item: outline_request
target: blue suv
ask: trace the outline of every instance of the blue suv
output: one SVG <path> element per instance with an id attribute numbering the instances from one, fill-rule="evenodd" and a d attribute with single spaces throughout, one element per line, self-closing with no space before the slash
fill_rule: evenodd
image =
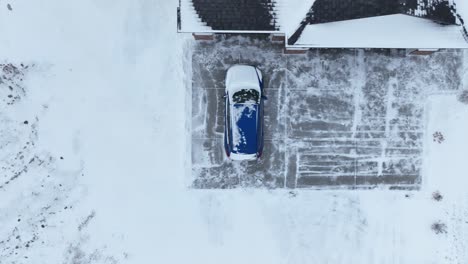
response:
<path id="1" fill-rule="evenodd" d="M 229 68 L 226 75 L 225 108 L 225 124 L 224 143 L 226 154 L 231 160 L 255 160 L 261 156 L 263 151 L 263 127 L 264 121 L 263 115 L 264 101 L 266 98 L 263 93 L 263 81 L 261 72 L 256 67 L 245 65 L 236 65 Z"/>

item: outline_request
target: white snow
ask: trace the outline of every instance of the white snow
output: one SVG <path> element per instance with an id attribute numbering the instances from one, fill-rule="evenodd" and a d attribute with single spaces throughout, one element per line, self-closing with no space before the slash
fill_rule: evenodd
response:
<path id="1" fill-rule="evenodd" d="M 180 31 L 183 32 L 203 32 L 212 31 L 211 27 L 207 26 L 205 22 L 203 22 L 197 13 L 195 9 L 191 0 L 181 0 L 180 3 L 180 7 L 181 27 Z"/>
<path id="2" fill-rule="evenodd" d="M 426 143 L 428 147 L 428 155 L 425 160 L 426 164 L 425 180 L 428 185 L 439 188 L 442 191 L 451 195 L 467 194 L 468 178 L 468 170 L 465 165 L 466 160 L 468 141 L 468 106 L 458 102 L 456 97 L 452 95 L 446 95 L 444 96 L 433 96 L 428 103 L 428 116 L 429 120 Z M 444 141 L 438 145 L 433 142 L 433 133 L 441 132 L 444 137 Z"/>
<path id="3" fill-rule="evenodd" d="M 466 249 L 468 246 L 468 194 L 466 187 L 468 184 L 468 171 L 466 168 L 466 161 L 468 145 L 468 105 L 460 103 L 454 95 L 439 95 L 431 97 L 427 107 L 428 123 L 426 137 L 426 155 L 424 159 L 424 175 L 423 181 L 425 190 L 436 190 L 445 196 L 439 206 L 433 209 L 440 211 L 439 218 L 447 224 L 448 232 L 449 235 L 443 237 L 438 248 L 439 255 L 445 259 L 440 259 L 438 263 L 463 263 L 468 262 L 468 253 Z M 435 142 L 433 136 L 435 132 L 440 132 L 445 139 L 440 143 Z"/>
<path id="4" fill-rule="evenodd" d="M 464 39 L 461 25 L 440 25 L 430 20 L 402 14 L 391 15 L 326 23 L 307 25 L 297 42 L 293 45 L 286 45 L 293 47 L 319 47 L 354 48 L 358 47 L 371 48 L 412 48 L 427 49 L 450 48 L 468 48 L 468 42 Z M 249 31 L 239 30 L 213 30 L 200 19 L 194 8 L 191 0 L 181 0 L 182 32 L 211 33 L 215 32 L 274 33 L 282 33 L 288 38 L 294 34 L 314 4 L 315 0 L 278 0 L 273 11 L 277 28 L 275 31 L 259 31 L 253 30 Z M 458 12 L 463 18 L 468 16 L 468 5 L 462 1 L 456 3 Z M 416 10 L 417 14 L 422 15 L 421 11 Z"/>
<path id="5" fill-rule="evenodd" d="M 468 17 L 468 2 L 464 1 L 456 1 L 456 7 L 457 13 L 458 13 L 464 18 Z"/>
<path id="6" fill-rule="evenodd" d="M 316 0 L 278 0 L 276 4 L 277 13 L 277 17 L 280 29 L 280 31 L 285 33 L 287 37 L 288 36 L 292 36 L 299 27 L 301 22 L 305 19 L 307 14 L 310 10 Z"/>
<path id="7" fill-rule="evenodd" d="M 468 1 L 458 0 L 457 0 L 455 4 L 456 4 L 456 12 L 461 16 L 465 23 L 465 28 L 468 28 L 468 25 L 466 24 L 468 20 Z M 461 23 L 460 20 L 459 23 Z"/>
<path id="8" fill-rule="evenodd" d="M 250 31 L 231 29 L 233 30 L 214 30 L 201 20 L 195 9 L 191 0 L 181 0 L 180 6 L 181 8 L 181 32 L 209 33 L 210 32 L 245 32 L 254 33 L 259 32 L 268 33 L 268 32 L 272 33 L 276 32 L 280 33 L 284 33 L 288 36 L 292 35 L 300 25 L 301 22 L 306 16 L 315 1 L 316 0 L 277 0 L 272 15 L 275 17 L 278 29 L 273 31 L 257 30 L 250 30 Z"/>
<path id="9" fill-rule="evenodd" d="M 42 165 L 32 166 L 20 177 L 0 189 L 0 255 L 2 263 L 239 263 L 467 263 L 466 243 L 468 239 L 466 219 L 468 210 L 466 193 L 461 190 L 452 198 L 451 189 L 466 186 L 466 171 L 463 166 L 467 147 L 467 108 L 451 98 L 434 99 L 429 112 L 428 134 L 439 128 L 446 136 L 446 141 L 438 146 L 428 138 L 427 158 L 430 164 L 424 178 L 427 182 L 422 191 L 302 191 L 245 189 L 231 190 L 195 191 L 188 188 L 187 155 L 190 151 L 189 129 L 185 126 L 190 118 L 186 97 L 190 96 L 189 73 L 182 70 L 190 65 L 190 44 L 187 36 L 176 34 L 175 15 L 176 1 L 97 1 L 85 0 L 78 2 L 48 0 L 44 1 L 16 1 L 11 3 L 12 11 L 0 5 L 0 59 L 5 62 L 35 64 L 24 80 L 26 95 L 20 103 L 3 107 L 1 137 L 10 143 L 1 148 L 2 166 L 6 160 L 2 152 L 21 150 L 23 141 L 35 141 L 30 153 L 46 160 Z M 434 235 L 429 225 L 439 219 L 447 223 L 449 234 Z M 37 137 L 31 136 L 21 122 L 36 119 Z M 438 187 L 445 196 L 442 204 L 432 201 L 429 194 Z"/>
<path id="10" fill-rule="evenodd" d="M 251 66 L 247 65 L 238 64 L 238 65 L 231 66 L 228 70 L 226 74 L 226 79 L 225 83 L 226 85 L 226 89 L 233 95 L 235 92 L 248 87 L 259 90 L 259 79 L 262 76 L 260 71 L 255 68 Z"/>
<path id="11" fill-rule="evenodd" d="M 451 26 L 443 26 L 429 20 L 400 14 L 391 15 L 335 22 L 319 24 L 314 24 L 306 26 L 299 39 L 295 44 L 299 46 L 316 47 L 363 47 L 370 48 L 374 47 L 387 48 L 468 48 L 468 44 L 463 37 L 460 26 L 455 25 Z"/>

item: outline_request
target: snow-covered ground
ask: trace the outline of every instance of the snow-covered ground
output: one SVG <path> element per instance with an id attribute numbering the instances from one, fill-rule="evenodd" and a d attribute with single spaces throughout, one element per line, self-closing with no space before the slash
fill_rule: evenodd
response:
<path id="1" fill-rule="evenodd" d="M 0 4 L 0 121 L 0 263 L 263 263 L 467 263 L 466 244 L 468 240 L 468 196 L 463 188 L 468 181 L 462 158 L 468 145 L 467 106 L 456 101 L 455 95 L 433 96 L 428 106 L 428 123 L 426 133 L 426 165 L 422 191 L 272 191 L 261 189 L 249 189 L 198 191 L 188 188 L 190 175 L 190 133 L 188 123 L 190 119 L 190 61 L 192 46 L 188 36 L 176 35 L 175 11 L 178 1 L 116 0 L 68 2 L 51 0 L 37 2 L 19 0 Z M 439 144 L 432 139 L 433 132 L 440 132 L 445 140 Z M 440 203 L 434 200 L 431 193 L 437 190 L 444 196 Z M 439 222 L 440 234 L 435 234 L 430 225 Z"/>

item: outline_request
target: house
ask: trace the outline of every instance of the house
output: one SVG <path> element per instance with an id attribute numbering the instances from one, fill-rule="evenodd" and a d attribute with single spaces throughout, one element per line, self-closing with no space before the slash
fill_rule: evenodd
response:
<path id="1" fill-rule="evenodd" d="M 178 32 L 192 33 L 197 39 L 210 39 L 213 34 L 238 33 L 260 33 L 272 35 L 272 41 L 284 41 L 286 51 L 299 51 L 314 48 L 402 48 L 424 53 L 440 49 L 468 48 L 468 34 L 462 18 L 457 12 L 456 1 L 466 0 L 179 0 L 178 15 Z"/>

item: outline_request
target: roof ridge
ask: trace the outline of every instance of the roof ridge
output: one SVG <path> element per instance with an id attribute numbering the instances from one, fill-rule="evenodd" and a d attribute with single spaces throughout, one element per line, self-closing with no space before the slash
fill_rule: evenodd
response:
<path id="1" fill-rule="evenodd" d="M 297 42 L 307 24 L 317 24 L 334 22 L 381 16 L 385 15 L 400 14 L 409 15 L 421 18 L 429 19 L 435 22 L 446 25 L 452 24 L 456 24 L 456 16 L 452 9 L 454 3 L 450 4 L 448 0 L 357 0 L 316 0 L 313 4 L 303 21 L 302 21 L 293 35 L 288 40 L 288 45 L 292 45 Z"/>

